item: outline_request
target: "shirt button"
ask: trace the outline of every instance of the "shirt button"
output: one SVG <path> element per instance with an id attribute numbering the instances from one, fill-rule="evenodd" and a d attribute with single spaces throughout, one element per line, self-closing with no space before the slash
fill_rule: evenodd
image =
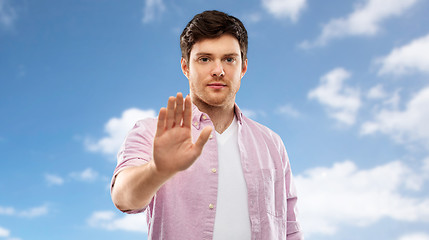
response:
<path id="1" fill-rule="evenodd" d="M 209 204 L 209 208 L 212 209 L 214 208 L 214 205 L 213 204 Z"/>
<path id="2" fill-rule="evenodd" d="M 207 118 L 208 117 L 204 115 L 202 116 L 203 120 L 206 120 Z"/>
<path id="3" fill-rule="evenodd" d="M 198 122 L 194 122 L 193 125 L 196 126 L 198 125 Z"/>
<path id="4" fill-rule="evenodd" d="M 212 173 L 216 173 L 217 171 L 217 169 L 215 168 L 213 168 L 211 169 Z"/>
<path id="5" fill-rule="evenodd" d="M 212 133 L 211 135 L 210 133 L 209 139 L 212 139 L 213 137 Z"/>

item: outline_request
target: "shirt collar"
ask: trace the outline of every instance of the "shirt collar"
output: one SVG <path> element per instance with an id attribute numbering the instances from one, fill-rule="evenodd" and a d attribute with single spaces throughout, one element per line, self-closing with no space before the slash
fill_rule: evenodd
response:
<path id="1" fill-rule="evenodd" d="M 201 122 L 207 121 L 211 121 L 210 120 L 209 116 L 205 113 L 200 111 L 197 106 L 193 104 L 192 108 L 192 112 L 193 116 L 192 117 L 192 124 L 195 128 L 199 130 L 201 126 Z M 234 109 L 235 115 L 239 124 L 241 125 L 242 124 L 243 114 L 236 103 L 235 102 Z"/>

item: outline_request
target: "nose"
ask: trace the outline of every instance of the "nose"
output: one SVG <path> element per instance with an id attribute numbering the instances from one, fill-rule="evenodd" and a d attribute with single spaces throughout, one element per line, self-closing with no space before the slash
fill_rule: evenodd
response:
<path id="1" fill-rule="evenodd" d="M 223 77 L 225 74 L 223 67 L 221 62 L 215 62 L 215 64 L 214 65 L 211 73 L 212 77 Z"/>

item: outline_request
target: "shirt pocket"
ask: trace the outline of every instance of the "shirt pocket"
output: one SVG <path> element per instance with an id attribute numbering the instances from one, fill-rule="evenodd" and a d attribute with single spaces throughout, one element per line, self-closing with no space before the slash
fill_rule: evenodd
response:
<path id="1" fill-rule="evenodd" d="M 286 208 L 286 195 L 285 191 L 286 191 L 284 178 L 283 171 L 276 169 L 262 169 L 262 174 L 264 194 L 264 199 L 266 211 L 269 214 L 275 217 L 281 217 L 285 216 Z"/>

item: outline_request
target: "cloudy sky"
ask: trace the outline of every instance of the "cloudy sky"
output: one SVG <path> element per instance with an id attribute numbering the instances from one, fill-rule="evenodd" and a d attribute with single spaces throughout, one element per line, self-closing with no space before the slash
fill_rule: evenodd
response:
<path id="1" fill-rule="evenodd" d="M 247 1 L 157 0 L 106 1 L 0 0 L 0 140 L 1 164 L 0 187 L 0 240 L 69 239 L 146 239 L 146 227 L 144 214 L 126 216 L 115 209 L 110 199 L 109 182 L 116 163 L 115 155 L 126 133 L 137 119 L 155 116 L 170 96 L 178 92 L 189 93 L 188 84 L 180 69 L 179 34 L 192 16 L 204 10 L 215 9 L 224 11 L 242 19 L 249 32 L 249 67 L 236 101 L 248 116 L 266 125 L 278 133 L 286 144 L 299 193 L 300 220 L 307 239 L 355 240 L 360 239 L 405 240 L 429 240 L 429 14 L 429 0 L 324 0 L 251 0 Z"/>

